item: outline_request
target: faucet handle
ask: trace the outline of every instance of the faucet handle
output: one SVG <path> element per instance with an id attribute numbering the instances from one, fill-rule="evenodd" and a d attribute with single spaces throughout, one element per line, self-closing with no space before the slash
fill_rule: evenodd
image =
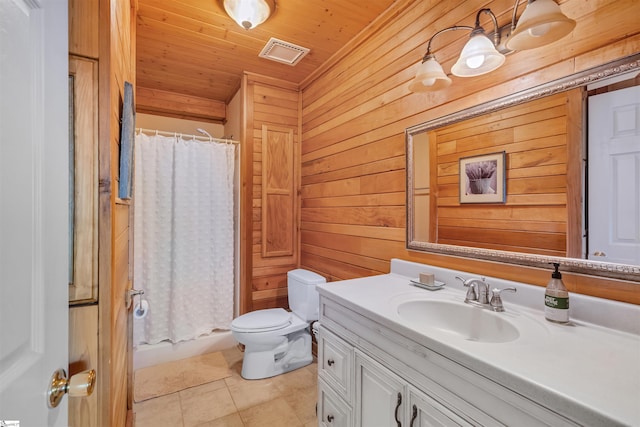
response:
<path id="1" fill-rule="evenodd" d="M 511 287 L 502 289 L 494 288 L 492 291 L 492 296 L 490 301 L 490 305 L 494 311 L 503 313 L 504 309 L 501 297 L 501 291 L 508 291 L 517 292 L 517 288 Z"/>
<path id="2" fill-rule="evenodd" d="M 454 277 L 462 282 L 464 287 L 468 287 L 469 288 L 466 294 L 465 298 L 465 302 L 473 301 L 477 301 L 476 286 L 474 282 L 463 278 L 458 276 Z"/>

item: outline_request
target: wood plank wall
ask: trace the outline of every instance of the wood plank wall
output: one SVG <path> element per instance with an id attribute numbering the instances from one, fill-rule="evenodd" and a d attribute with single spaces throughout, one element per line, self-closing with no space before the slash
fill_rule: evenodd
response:
<path id="1" fill-rule="evenodd" d="M 484 115 L 447 126 L 429 132 L 429 143 L 436 147 L 435 178 L 436 214 L 432 219 L 436 223 L 438 243 L 557 256 L 567 256 L 568 240 L 568 219 L 575 216 L 569 214 L 568 191 L 568 179 L 576 179 L 580 185 L 580 176 L 567 176 L 569 144 L 574 143 L 582 146 L 580 138 L 569 138 L 570 108 L 569 96 L 581 98 L 581 88 L 506 109 L 494 114 Z M 460 204 L 460 158 L 483 155 L 505 151 L 505 174 L 506 200 L 504 204 Z M 578 233 L 574 238 L 579 245 L 582 237 Z"/>
<path id="2" fill-rule="evenodd" d="M 399 1 L 366 32 L 344 48 L 327 67 L 321 68 L 302 84 L 303 99 L 301 161 L 301 267 L 313 270 L 333 280 L 358 277 L 388 272 L 390 258 L 396 257 L 541 285 L 548 281 L 549 271 L 410 251 L 405 249 L 405 175 L 404 130 L 408 127 L 604 63 L 640 51 L 640 26 L 636 23 L 640 12 L 640 2 L 633 0 L 586 2 L 579 0 L 559 1 L 564 12 L 578 23 L 572 34 L 548 47 L 512 53 L 501 68 L 487 75 L 466 79 L 453 77 L 453 84 L 445 90 L 429 94 L 412 94 L 407 87 L 425 50 L 429 37 L 439 30 L 452 25 L 473 25 L 476 12 L 483 7 L 491 7 L 501 26 L 510 21 L 514 1 L 498 0 L 469 0 L 464 2 L 434 1 Z M 566 273 L 565 278 L 570 291 L 640 304 L 640 293 L 634 283 Z M 449 71 L 469 34 L 462 31 L 454 31 L 440 35 L 431 47 L 445 70 Z"/>
<path id="3" fill-rule="evenodd" d="M 299 127 L 300 93 L 297 85 L 266 77 L 248 73 L 243 77 L 244 121 L 241 138 L 242 188 L 241 200 L 245 207 L 242 211 L 244 216 L 241 228 L 241 313 L 259 309 L 278 307 L 288 308 L 286 272 L 298 266 L 298 239 L 299 147 Z"/>

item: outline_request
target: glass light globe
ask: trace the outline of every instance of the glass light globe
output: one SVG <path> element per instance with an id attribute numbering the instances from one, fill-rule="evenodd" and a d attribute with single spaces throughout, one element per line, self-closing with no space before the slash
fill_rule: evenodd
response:
<path id="1" fill-rule="evenodd" d="M 472 36 L 463 48 L 458 60 L 454 65 L 451 70 L 453 74 L 459 77 L 470 77 L 484 74 L 494 70 L 503 64 L 505 60 L 504 55 L 497 51 L 492 42 L 484 33 L 481 32 Z"/>
<path id="2" fill-rule="evenodd" d="M 505 44 L 506 48 L 510 50 L 522 50 L 540 47 L 556 41 L 570 33 L 576 25 L 575 21 L 567 17 L 563 14 L 559 5 L 553 0 L 536 0 L 529 3 L 518 21 L 515 29 L 508 37 Z"/>
<path id="3" fill-rule="evenodd" d="M 414 79 L 409 86 L 409 90 L 413 92 L 422 92 L 435 91 L 446 88 L 451 84 L 451 80 L 444 72 L 441 66 L 432 55 L 428 55 L 426 60 L 419 65 Z"/>
<path id="4" fill-rule="evenodd" d="M 265 0 L 224 0 L 223 3 L 226 11 L 239 25 L 248 30 L 254 28 L 264 22 L 269 16 L 271 12 L 271 8 Z"/>

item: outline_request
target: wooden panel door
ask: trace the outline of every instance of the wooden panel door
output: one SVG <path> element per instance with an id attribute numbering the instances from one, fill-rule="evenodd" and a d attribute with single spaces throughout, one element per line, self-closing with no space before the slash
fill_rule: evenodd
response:
<path id="1" fill-rule="evenodd" d="M 263 210 L 262 233 L 262 257 L 271 257 L 292 256 L 294 252 L 294 234 L 295 229 L 294 218 L 295 197 L 294 190 L 295 181 L 294 176 L 294 148 L 293 129 L 284 127 L 269 125 L 262 125 L 262 139 L 263 143 L 262 154 L 262 204 Z"/>
<path id="2" fill-rule="evenodd" d="M 70 127 L 70 169 L 73 173 L 69 192 L 74 195 L 71 200 L 70 218 L 71 236 L 71 267 L 69 285 L 69 300 L 71 304 L 78 303 L 97 302 L 98 280 L 98 224 L 97 204 L 98 186 L 98 83 L 97 79 L 98 69 L 97 61 L 71 55 L 69 62 L 71 116 Z"/>

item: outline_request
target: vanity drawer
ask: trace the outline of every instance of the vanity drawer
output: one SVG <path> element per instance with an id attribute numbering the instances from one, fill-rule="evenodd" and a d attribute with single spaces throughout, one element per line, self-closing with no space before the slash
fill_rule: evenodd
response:
<path id="1" fill-rule="evenodd" d="M 343 398 L 348 402 L 351 402 L 352 384 L 353 347 L 340 338 L 321 326 L 318 347 L 318 370 L 319 376 L 323 379 Z"/>
<path id="2" fill-rule="evenodd" d="M 319 379 L 318 386 L 318 407 L 317 416 L 320 427 L 352 427 L 352 411 L 350 406 L 334 392 L 333 388 L 329 386 L 323 381 Z"/>

